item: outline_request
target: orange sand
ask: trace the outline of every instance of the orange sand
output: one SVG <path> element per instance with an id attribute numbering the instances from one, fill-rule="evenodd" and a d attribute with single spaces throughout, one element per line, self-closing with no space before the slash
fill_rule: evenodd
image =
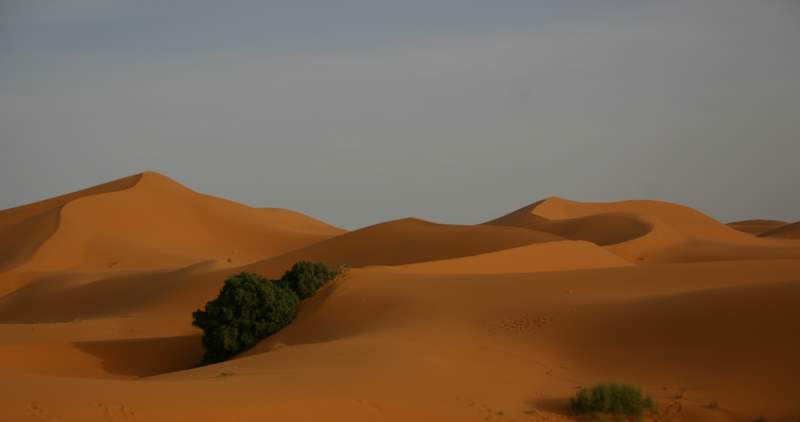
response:
<path id="1" fill-rule="evenodd" d="M 761 223 L 725 225 L 690 208 L 656 201 L 585 203 L 549 198 L 482 225 L 444 225 L 409 218 L 346 232 L 295 212 L 273 209 L 257 209 L 196 193 L 163 176 L 147 172 L 76 193 L 0 213 L 0 421 L 252 421 L 569 421 L 566 403 L 578 387 L 609 380 L 637 383 L 658 401 L 664 421 L 745 421 L 763 417 L 768 421 L 796 421 L 800 415 L 800 336 L 800 244 L 795 224 L 761 231 Z M 276 276 L 300 258 L 348 266 L 346 274 L 303 303 L 296 322 L 231 361 L 198 368 L 200 332 L 191 326 L 191 312 L 215 296 L 226 276 L 245 270 Z"/>

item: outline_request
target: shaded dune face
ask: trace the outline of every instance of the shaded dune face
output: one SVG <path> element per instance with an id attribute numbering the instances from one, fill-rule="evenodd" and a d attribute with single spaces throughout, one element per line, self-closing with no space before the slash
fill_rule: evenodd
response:
<path id="1" fill-rule="evenodd" d="M 603 203 L 583 203 L 557 198 L 549 198 L 483 224 L 519 226 L 551 233 L 570 239 L 591 241 L 635 263 L 653 263 L 782 258 L 800 258 L 800 251 L 797 244 L 778 240 L 761 239 L 723 224 L 691 208 L 665 202 L 644 200 Z"/>
<path id="2" fill-rule="evenodd" d="M 569 239 L 587 241 L 602 246 L 617 244 L 645 236 L 653 229 L 653 224 L 634 213 L 616 213 L 612 212 L 581 217 L 556 220 L 548 220 L 535 225 L 535 229 L 562 236 Z"/>
<path id="3" fill-rule="evenodd" d="M 784 225 L 785 226 L 778 227 L 760 234 L 761 237 L 774 238 L 785 239 L 800 240 L 800 222 L 796 222 L 796 223 Z"/>
<path id="4" fill-rule="evenodd" d="M 189 369 L 195 366 L 202 354 L 198 333 L 185 336 L 120 339 L 79 342 L 50 342 L 0 346 L 0 371 L 9 373 L 49 375 L 67 377 L 92 378 L 137 378 Z"/>
<path id="5" fill-rule="evenodd" d="M 540 215 L 536 212 L 536 208 L 555 199 L 544 200 L 540 201 L 499 218 L 482 223 L 486 225 L 520 227 L 541 231 L 572 240 L 584 240 L 602 246 L 623 242 L 644 236 L 654 227 L 635 213 L 611 212 L 563 218 L 554 217 L 550 218 Z"/>
<path id="6" fill-rule="evenodd" d="M 575 421 L 566 410 L 576 387 L 607 381 L 633 382 L 644 389 L 659 403 L 664 421 L 794 421 L 800 416 L 797 327 L 800 292 L 800 242 L 792 238 L 798 225 L 759 221 L 724 224 L 687 207 L 658 201 L 584 203 L 551 197 L 481 225 L 448 225 L 411 218 L 386 222 L 347 232 L 293 211 L 273 208 L 258 209 L 197 193 L 157 173 L 146 173 L 0 213 L 0 269 L 0 420 L 57 420 L 62 422 L 218 420 L 347 421 Z M 344 274 L 301 303 L 296 321 L 228 362 L 199 367 L 202 333 L 191 325 L 191 313 L 217 295 L 226 278 L 244 270 L 275 278 L 300 259 L 347 266 Z"/>
<path id="7" fill-rule="evenodd" d="M 766 232 L 785 226 L 787 223 L 783 221 L 773 220 L 762 220 L 758 219 L 756 220 L 746 220 L 729 223 L 726 225 L 736 230 L 754 235 L 759 235 Z"/>

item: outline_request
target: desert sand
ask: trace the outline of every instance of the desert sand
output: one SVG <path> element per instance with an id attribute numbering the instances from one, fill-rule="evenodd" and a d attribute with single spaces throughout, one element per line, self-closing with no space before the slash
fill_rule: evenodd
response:
<path id="1" fill-rule="evenodd" d="M 163 175 L 147 172 L 67 195 L 0 212 L 0 421 L 520 421 L 571 421 L 567 403 L 579 387 L 606 381 L 628 382 L 642 387 L 659 404 L 659 421 L 798 421 L 800 412 L 800 225 L 763 220 L 725 224 L 685 206 L 657 201 L 586 203 L 551 197 L 479 225 L 447 225 L 411 218 L 345 231 L 299 213 L 281 209 L 259 209 L 194 192 Z M 302 303 L 297 320 L 282 331 L 228 362 L 200 367 L 200 331 L 191 325 L 191 313 L 216 295 L 226 277 L 247 270 L 275 277 L 301 258 L 346 266 L 345 274 Z"/>

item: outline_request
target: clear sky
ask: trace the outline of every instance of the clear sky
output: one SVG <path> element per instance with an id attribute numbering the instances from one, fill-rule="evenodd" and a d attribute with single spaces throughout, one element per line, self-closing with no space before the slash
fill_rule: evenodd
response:
<path id="1" fill-rule="evenodd" d="M 7 208 L 146 170 L 162 172 L 196 190 L 255 205 L 297 209 L 336 225 L 352 228 L 410 215 L 450 223 L 478 223 L 553 194 L 577 200 L 660 199 L 687 204 L 724 221 L 757 217 L 800 221 L 800 2 L 793 0 L 360 0 L 135 0 L 0 0 L 0 208 Z"/>

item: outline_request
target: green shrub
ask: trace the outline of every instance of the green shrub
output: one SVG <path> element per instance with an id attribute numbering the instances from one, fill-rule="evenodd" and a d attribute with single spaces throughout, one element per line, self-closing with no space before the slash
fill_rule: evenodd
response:
<path id="1" fill-rule="evenodd" d="M 332 268 L 321 262 L 315 262 L 299 261 L 293 265 L 293 267 L 284 274 L 278 282 L 283 287 L 289 288 L 296 293 L 300 300 L 310 297 L 321 287 L 326 283 L 339 275 L 341 271 Z"/>
<path id="2" fill-rule="evenodd" d="M 583 388 L 571 401 L 572 411 L 578 414 L 596 413 L 639 418 L 644 414 L 655 410 L 654 402 L 640 391 L 637 387 L 625 384 L 613 383 L 604 383 L 589 389 Z"/>
<path id="3" fill-rule="evenodd" d="M 240 352 L 249 348 L 265 337 L 278 331 L 290 323 L 296 315 L 298 304 L 298 297 L 292 290 L 283 288 L 259 275 L 251 273 L 242 273 L 227 279 L 218 297 L 207 303 L 204 310 L 198 310 L 193 313 L 193 325 L 205 330 L 202 340 L 205 351 L 203 364 L 219 362 L 229 358 Z"/>

